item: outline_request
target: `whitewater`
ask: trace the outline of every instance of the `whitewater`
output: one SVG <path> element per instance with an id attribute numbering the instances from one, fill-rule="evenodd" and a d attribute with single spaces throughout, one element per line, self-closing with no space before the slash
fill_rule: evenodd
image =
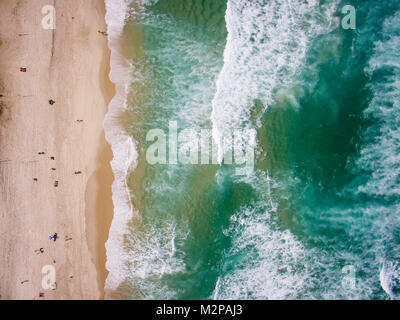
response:
<path id="1" fill-rule="evenodd" d="M 373 1 L 365 1 L 357 6 L 357 30 L 343 30 L 340 23 L 343 1 L 263 0 L 246 1 L 232 0 L 140 1 L 106 0 L 109 47 L 111 51 L 111 80 L 116 86 L 117 94 L 111 102 L 104 124 L 107 139 L 115 156 L 111 164 L 115 178 L 113 185 L 114 216 L 107 244 L 107 271 L 106 291 L 111 297 L 137 299 L 397 299 L 399 295 L 398 196 L 398 126 L 399 56 L 400 32 L 399 6 L 394 0 L 379 6 Z M 211 130 L 219 155 L 219 165 L 149 165 L 145 156 L 149 144 L 145 134 L 156 127 L 167 132 L 169 121 L 177 121 L 178 129 Z M 243 176 L 235 175 L 235 168 L 222 163 L 226 152 L 223 135 L 233 129 L 251 129 L 256 131 L 254 171 Z M 243 150 L 251 141 L 241 141 Z"/>

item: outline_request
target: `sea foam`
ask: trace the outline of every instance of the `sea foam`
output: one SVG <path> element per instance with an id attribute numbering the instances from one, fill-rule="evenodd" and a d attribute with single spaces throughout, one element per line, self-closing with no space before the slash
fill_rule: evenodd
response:
<path id="1" fill-rule="evenodd" d="M 313 38 L 320 34 L 329 32 L 339 23 L 333 16 L 337 7 L 336 1 L 320 6 L 318 1 L 286 0 L 265 1 L 261 0 L 251 1 L 228 0 L 226 15 L 226 21 L 228 36 L 224 54 L 224 65 L 217 81 L 217 91 L 212 103 L 213 136 L 218 146 L 219 160 L 221 161 L 224 153 L 223 138 L 224 132 L 233 128 L 252 128 L 261 124 L 251 119 L 251 111 L 256 99 L 262 102 L 265 109 L 274 102 L 276 93 L 284 89 L 290 89 L 300 76 L 309 46 Z M 308 263 L 312 255 L 289 230 L 280 231 L 273 218 L 276 204 L 266 192 L 272 180 L 261 172 L 257 172 L 255 177 L 246 177 L 246 183 L 250 183 L 254 189 L 260 191 L 260 200 L 235 212 L 231 219 L 230 227 L 226 230 L 227 236 L 232 237 L 232 248 L 227 254 L 224 269 L 233 271 L 220 275 L 213 294 L 213 299 L 282 299 L 306 297 L 305 293 L 313 272 Z M 233 268 L 229 265 L 235 261 L 241 262 Z"/>
<path id="2" fill-rule="evenodd" d="M 365 70 L 370 79 L 369 88 L 373 95 L 368 107 L 365 111 L 365 116 L 373 120 L 373 125 L 364 133 L 364 141 L 358 166 L 370 172 L 370 177 L 366 183 L 359 187 L 357 191 L 374 197 L 378 199 L 386 199 L 390 205 L 377 208 L 377 212 L 381 211 L 376 223 L 382 237 L 382 243 L 383 249 L 379 253 L 382 263 L 379 278 L 382 289 L 393 299 L 399 299 L 400 276 L 400 267 L 397 261 L 400 256 L 396 234 L 400 225 L 400 220 L 398 216 L 399 206 L 395 199 L 399 199 L 400 189 L 398 184 L 400 176 L 399 154 L 398 149 L 400 138 L 400 119 L 399 115 L 400 107 L 400 52 L 400 12 L 384 20 L 382 31 L 382 38 L 374 43 L 374 53 L 369 60 L 369 64 Z"/>
<path id="3" fill-rule="evenodd" d="M 225 130 L 252 126 L 250 117 L 255 98 L 262 102 L 265 108 L 273 103 L 276 90 L 290 86 L 304 61 L 310 39 L 320 33 L 328 30 L 335 21 L 332 16 L 336 5 L 319 5 L 317 1 L 289 0 L 277 0 L 271 1 L 259 0 L 251 1 L 229 0 L 227 4 L 226 17 L 226 22 L 228 34 L 226 46 L 224 53 L 224 65 L 217 81 L 217 91 L 212 104 L 213 136 L 219 148 L 219 158 L 221 162 L 224 151 L 223 144 L 223 134 Z"/>
<path id="4" fill-rule="evenodd" d="M 127 174 L 136 166 L 137 154 L 135 143 L 132 138 L 127 135 L 117 119 L 126 108 L 126 98 L 130 67 L 129 62 L 119 53 L 120 42 L 120 38 L 124 25 L 129 3 L 127 0 L 106 0 L 106 18 L 109 47 L 111 51 L 111 70 L 109 76 L 111 81 L 115 84 L 116 94 L 110 103 L 108 112 L 105 117 L 104 124 L 106 139 L 111 145 L 114 156 L 111 165 L 114 175 L 114 181 L 112 187 L 112 195 L 114 206 L 114 214 L 106 245 L 107 255 L 106 268 L 109 272 L 105 286 L 105 291 L 115 290 L 125 277 L 124 265 L 126 260 L 123 251 L 123 238 L 127 231 L 127 224 L 132 217 L 133 212 L 129 193 L 126 182 Z"/>

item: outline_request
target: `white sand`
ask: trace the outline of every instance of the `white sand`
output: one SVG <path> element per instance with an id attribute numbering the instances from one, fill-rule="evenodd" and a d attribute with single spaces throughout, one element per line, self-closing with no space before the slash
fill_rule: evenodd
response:
<path id="1" fill-rule="evenodd" d="M 106 37 L 97 31 L 106 31 L 104 16 L 104 4 L 102 0 L 61 0 L 56 2 L 57 17 L 55 30 L 43 30 L 41 23 L 43 6 L 50 3 L 46 0 L 0 0 L 0 11 L 0 69 L 0 103 L 2 107 L 0 119 L 0 299 L 97 299 L 103 297 L 105 275 L 105 246 L 112 213 L 111 187 L 112 175 L 108 162 L 111 158 L 110 150 L 104 139 L 103 122 L 108 103 L 113 93 L 107 80 L 109 57 Z M 43 276 L 40 271 L 46 265 L 55 265 L 57 290 L 44 290 L 41 284 Z M 57 231 L 60 237 L 56 242 L 50 241 L 48 236 Z M 34 250 L 42 247 L 45 253 L 37 255 Z M 20 72 L 19 67 L 27 67 L 27 73 Z M 56 103 L 52 106 L 47 102 L 52 98 Z M 74 175 L 74 171 L 82 171 L 82 175 Z M 39 298 L 39 292 L 44 292 L 44 298 Z M 71 241 L 65 241 L 65 237 L 72 237 Z M 55 181 L 59 181 L 58 187 L 54 187 Z M 35 184 L 33 178 L 39 178 Z"/>

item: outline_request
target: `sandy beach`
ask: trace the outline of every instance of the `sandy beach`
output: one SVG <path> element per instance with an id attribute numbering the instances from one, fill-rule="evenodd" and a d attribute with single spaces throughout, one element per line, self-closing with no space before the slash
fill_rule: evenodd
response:
<path id="1" fill-rule="evenodd" d="M 104 2 L 100 0 L 63 0 L 57 1 L 35 0 L 1 0 L 0 8 L 0 114 L 0 299 L 100 299 L 104 297 L 105 265 L 105 243 L 112 217 L 111 185 L 113 178 L 109 162 L 112 158 L 111 150 L 104 138 L 103 120 L 110 100 L 114 94 L 112 84 L 108 81 L 109 65 L 109 51 L 107 45 L 107 36 L 98 31 L 106 31 Z M 56 290 L 42 289 L 42 267 L 53 265 L 56 271 Z M 41 22 L 44 16 L 41 9 L 50 2 L 56 9 L 56 29 L 44 29 Z M 59 236 L 55 242 L 48 238 L 56 232 Z M 43 253 L 35 253 L 38 248 L 43 248 Z M 26 72 L 21 72 L 19 68 L 26 68 Z"/>

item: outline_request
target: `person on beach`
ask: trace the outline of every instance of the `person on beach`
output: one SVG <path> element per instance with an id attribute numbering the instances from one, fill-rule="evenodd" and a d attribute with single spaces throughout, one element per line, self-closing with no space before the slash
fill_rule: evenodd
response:
<path id="1" fill-rule="evenodd" d="M 55 101 L 51 99 L 48 101 L 50 105 L 54 105 L 55 103 Z"/>
<path id="2" fill-rule="evenodd" d="M 50 234 L 49 239 L 54 241 L 55 243 L 58 237 L 58 234 L 56 233 L 53 234 L 55 235 L 51 235 Z"/>
<path id="3" fill-rule="evenodd" d="M 36 252 L 38 254 L 44 253 L 44 249 L 42 248 L 38 248 L 40 249 L 37 249 L 33 252 Z"/>
<path id="4" fill-rule="evenodd" d="M 77 175 L 83 173 L 80 171 L 75 171 L 74 174 Z"/>

